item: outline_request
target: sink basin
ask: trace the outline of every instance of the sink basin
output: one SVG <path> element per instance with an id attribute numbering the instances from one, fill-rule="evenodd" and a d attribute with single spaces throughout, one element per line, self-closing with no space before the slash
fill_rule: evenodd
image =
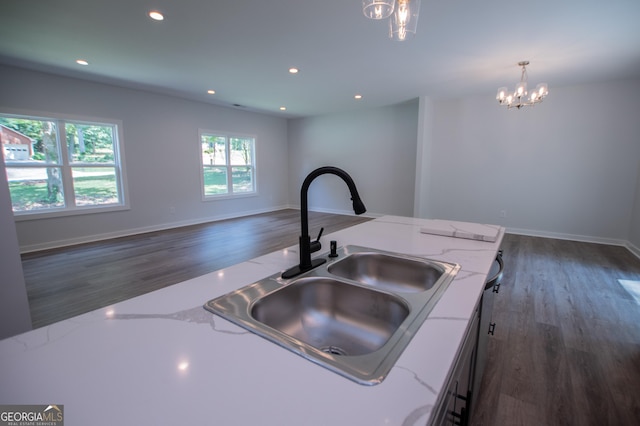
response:
<path id="1" fill-rule="evenodd" d="M 354 356 L 371 353 L 381 348 L 409 315 L 409 308 L 403 300 L 391 294 L 352 285 L 331 278 L 319 277 L 309 277 L 300 279 L 256 301 L 251 308 L 251 316 L 256 320 L 274 329 L 330 354 Z"/>
<path id="2" fill-rule="evenodd" d="M 325 253 L 326 263 L 296 278 L 283 279 L 280 272 L 207 302 L 204 308 L 258 335 L 311 361 L 360 384 L 374 385 L 383 381 L 459 270 L 459 265 L 358 246 L 346 246 L 338 249 L 338 257 L 329 257 Z"/>
<path id="3" fill-rule="evenodd" d="M 358 252 L 349 255 L 343 259 L 328 266 L 328 270 L 331 274 L 390 291 L 407 292 L 423 292 L 432 288 L 444 274 L 445 270 L 441 264 L 427 261 L 374 252 Z"/>

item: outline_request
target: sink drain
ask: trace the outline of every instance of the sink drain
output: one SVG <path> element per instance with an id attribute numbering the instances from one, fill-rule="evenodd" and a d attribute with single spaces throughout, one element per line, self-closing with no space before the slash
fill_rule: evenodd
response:
<path id="1" fill-rule="evenodd" d="M 321 348 L 323 352 L 334 355 L 340 355 L 342 356 L 347 355 L 347 352 L 343 349 L 339 347 L 331 345 Z"/>

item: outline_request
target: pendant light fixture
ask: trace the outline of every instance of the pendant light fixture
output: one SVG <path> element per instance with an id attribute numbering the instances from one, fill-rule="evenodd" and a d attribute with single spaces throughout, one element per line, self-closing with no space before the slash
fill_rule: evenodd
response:
<path id="1" fill-rule="evenodd" d="M 394 40 L 399 41 L 405 41 L 414 37 L 417 29 L 417 24 L 421 0 L 397 0 L 395 9 L 389 20 L 389 37 Z"/>
<path id="2" fill-rule="evenodd" d="M 362 0 L 363 12 L 366 17 L 370 19 L 379 20 L 387 18 L 393 13 L 395 0 Z"/>
<path id="3" fill-rule="evenodd" d="M 368 18 L 378 20 L 389 18 L 389 37 L 394 40 L 401 41 L 407 40 L 411 38 L 415 35 L 417 27 L 417 23 L 421 0 L 362 0 L 364 15 Z"/>
<path id="4" fill-rule="evenodd" d="M 528 76 L 526 66 L 529 65 L 529 61 L 521 61 L 518 64 L 522 69 L 520 82 L 516 86 L 515 91 L 509 92 L 507 87 L 503 87 L 499 88 L 496 98 L 501 106 L 507 106 L 508 109 L 515 108 L 519 109 L 525 106 L 532 106 L 541 102 L 548 94 L 548 87 L 546 83 L 541 83 L 537 85 L 535 91 L 529 93 L 527 85 L 528 83 Z"/>

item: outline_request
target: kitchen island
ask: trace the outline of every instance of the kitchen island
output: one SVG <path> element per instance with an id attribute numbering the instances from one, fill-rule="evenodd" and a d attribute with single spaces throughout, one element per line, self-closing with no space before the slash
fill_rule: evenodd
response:
<path id="1" fill-rule="evenodd" d="M 300 260 L 295 246 L 39 329 L 0 341 L 0 404 L 64 404 L 65 425 L 157 425 L 172 424 L 245 425 L 423 425 L 429 422 L 435 405 L 446 391 L 447 383 L 481 296 L 486 279 L 504 234 L 502 227 L 483 225 L 489 230 L 498 232 L 494 242 L 423 233 L 422 229 L 441 229 L 443 225 L 459 231 L 456 235 L 475 236 L 482 225 L 389 216 L 385 216 L 323 237 L 323 252 L 328 250 L 330 239 L 341 245 L 357 245 L 460 264 L 461 269 L 383 382 L 374 386 L 360 385 L 284 349 L 203 309 L 204 302 L 296 264 Z"/>

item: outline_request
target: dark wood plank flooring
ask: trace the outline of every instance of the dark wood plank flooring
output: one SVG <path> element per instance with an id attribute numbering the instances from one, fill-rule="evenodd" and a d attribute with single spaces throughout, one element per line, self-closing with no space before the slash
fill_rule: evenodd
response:
<path id="1" fill-rule="evenodd" d="M 86 244 L 31 253 L 21 255 L 30 307 L 33 327 L 37 328 L 171 285 L 269 253 L 298 243 L 300 231 L 300 211 L 291 209 L 143 234 Z M 309 212 L 309 228 L 313 238 L 323 226 L 326 234 L 369 220 L 367 217 Z"/>
<path id="2" fill-rule="evenodd" d="M 622 247 L 507 234 L 503 243 L 506 270 L 503 284 L 494 304 L 495 335 L 489 338 L 488 358 L 471 425 L 510 425 L 640 425 L 640 307 L 620 285 L 617 279 L 640 280 L 640 260 Z M 296 244 L 299 232 L 299 212 L 295 209 L 270 213 L 23 255 L 23 263 L 34 326 L 38 327 L 201 275 L 272 251 Z M 314 234 L 323 226 L 328 233 L 362 222 L 367 218 L 310 212 L 310 228 Z"/>
<path id="3" fill-rule="evenodd" d="M 489 339 L 488 359 L 480 391 L 476 399 L 476 414 L 470 423 L 476 425 L 529 425 L 533 426 L 558 425 L 640 425 L 640 307 L 632 297 L 619 283 L 618 279 L 640 281 L 640 260 L 623 247 L 507 234 L 503 242 L 505 269 L 503 283 L 494 303 L 495 335 Z"/>

